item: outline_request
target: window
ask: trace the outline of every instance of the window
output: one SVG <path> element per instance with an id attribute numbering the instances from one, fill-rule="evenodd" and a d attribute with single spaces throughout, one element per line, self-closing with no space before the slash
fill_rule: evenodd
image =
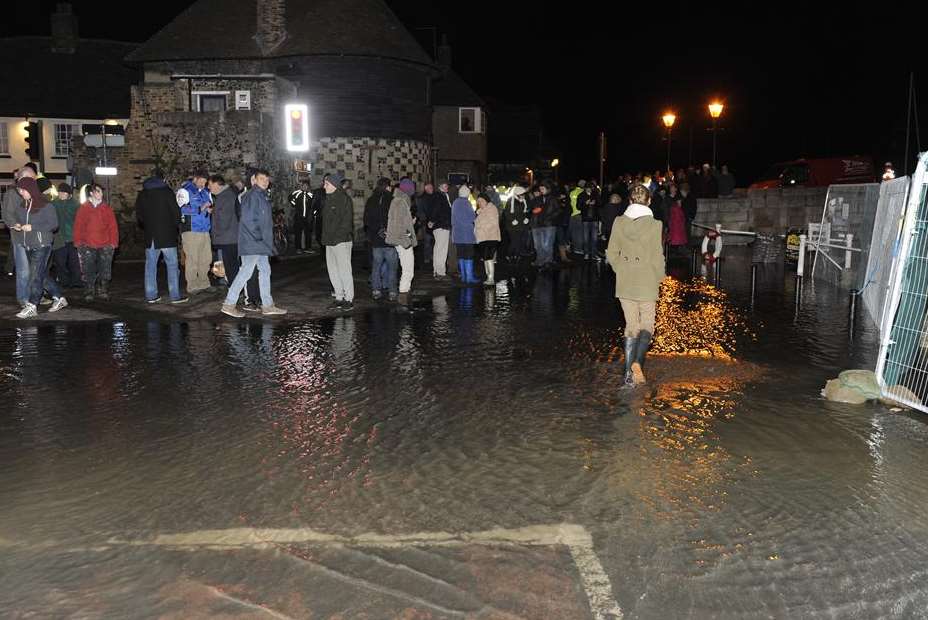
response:
<path id="1" fill-rule="evenodd" d="M 225 111 L 229 108 L 227 98 L 228 92 L 194 92 L 196 111 L 205 112 L 216 112 Z"/>
<path id="2" fill-rule="evenodd" d="M 0 155 L 9 155 L 9 142 L 8 127 L 7 123 L 3 122 L 0 125 Z"/>
<path id="3" fill-rule="evenodd" d="M 482 121 L 480 108 L 459 108 L 459 133 L 482 133 Z"/>
<path id="4" fill-rule="evenodd" d="M 81 134 L 81 126 L 77 124 L 72 124 L 54 123 L 54 129 L 55 149 L 54 156 L 66 158 L 70 156 L 73 137 Z"/>

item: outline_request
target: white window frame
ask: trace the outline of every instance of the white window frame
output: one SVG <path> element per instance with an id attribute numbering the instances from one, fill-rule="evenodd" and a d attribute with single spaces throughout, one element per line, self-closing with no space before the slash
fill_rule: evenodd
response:
<path id="1" fill-rule="evenodd" d="M 71 150 L 75 135 L 80 135 L 82 131 L 81 123 L 61 122 L 53 122 L 53 129 L 54 158 L 67 158 L 71 156 Z M 60 150 L 61 143 L 59 141 L 59 129 L 64 127 L 71 128 L 68 137 L 68 141 L 65 152 Z"/>
<path id="2" fill-rule="evenodd" d="M 482 111 L 480 107 L 459 107 L 459 113 L 458 132 L 464 134 L 478 134 L 483 133 L 482 116 Z M 474 111 L 474 118 L 473 129 L 469 131 L 463 130 L 462 123 L 465 111 Z"/>
<path id="3" fill-rule="evenodd" d="M 10 156 L 9 133 L 9 124 L 6 121 L 0 122 L 0 155 L 5 156 Z"/>
<path id="4" fill-rule="evenodd" d="M 201 96 L 222 96 L 226 97 L 226 111 L 234 108 L 230 108 L 228 98 L 232 91 L 194 91 L 190 94 L 193 98 L 196 112 L 202 112 L 201 105 Z"/>

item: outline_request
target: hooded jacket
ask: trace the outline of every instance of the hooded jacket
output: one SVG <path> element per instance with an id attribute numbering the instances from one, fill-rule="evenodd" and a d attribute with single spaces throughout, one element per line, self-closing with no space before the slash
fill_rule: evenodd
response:
<path id="1" fill-rule="evenodd" d="M 325 196 L 321 214 L 322 231 L 321 236 L 321 244 L 328 246 L 334 246 L 346 242 L 353 241 L 353 202 L 343 188 L 339 187 L 333 193 Z"/>
<path id="2" fill-rule="evenodd" d="M 241 202 L 241 217 L 238 229 L 238 250 L 240 256 L 271 256 L 275 254 L 273 239 L 273 218 L 272 209 L 268 198 L 267 191 L 254 184 L 250 190 L 243 194 Z"/>
<path id="3" fill-rule="evenodd" d="M 236 245 L 238 241 L 239 225 L 238 202 L 236 193 L 227 185 L 214 196 L 214 208 L 212 216 L 211 229 L 212 242 L 216 245 Z"/>
<path id="4" fill-rule="evenodd" d="M 138 193 L 136 201 L 136 214 L 139 225 L 144 230 L 145 247 L 149 248 L 154 244 L 155 249 L 173 248 L 177 247 L 178 232 L 181 221 L 180 211 L 177 205 L 174 193 L 162 178 L 152 177 L 143 182 L 143 189 Z"/>
<path id="5" fill-rule="evenodd" d="M 390 192 L 378 187 L 374 191 L 365 204 L 363 222 L 367 239 L 371 247 L 383 247 L 387 246 L 386 234 L 392 197 Z"/>
<path id="6" fill-rule="evenodd" d="M 411 202 L 409 196 L 405 191 L 399 189 L 394 192 L 389 209 L 386 237 L 386 244 L 407 249 L 417 246 L 417 241 L 411 209 Z"/>
<path id="7" fill-rule="evenodd" d="M 53 232 L 58 228 L 58 217 L 55 209 L 47 206 L 44 198 L 38 190 L 35 179 L 28 178 L 19 180 L 18 185 L 25 184 L 27 189 L 34 198 L 27 202 L 15 189 L 7 194 L 15 194 L 19 201 L 10 201 L 11 212 L 8 217 L 6 211 L 8 203 L 4 203 L 5 212 L 4 219 L 10 229 L 12 243 L 22 246 L 28 249 L 36 249 L 51 246 L 54 238 Z M 17 231 L 12 229 L 14 224 L 31 225 L 31 231 Z"/>
<path id="8" fill-rule="evenodd" d="M 658 300 L 659 286 L 665 275 L 665 268 L 662 244 L 662 223 L 654 219 L 650 209 L 646 206 L 638 204 L 631 204 L 623 216 L 618 217 L 613 225 L 606 253 L 607 260 L 616 274 L 616 298 L 638 301 L 651 302 Z"/>

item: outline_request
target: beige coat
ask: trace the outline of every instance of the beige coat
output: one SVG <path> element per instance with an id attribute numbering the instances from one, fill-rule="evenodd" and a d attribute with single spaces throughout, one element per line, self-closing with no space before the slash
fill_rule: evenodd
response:
<path id="1" fill-rule="evenodd" d="M 611 233 L 606 253 L 607 260 L 616 274 L 616 298 L 648 302 L 657 301 L 659 293 L 659 286 L 665 275 L 665 266 L 662 239 L 662 224 L 647 213 L 633 219 L 625 215 L 616 218 Z M 650 211 L 640 205 L 630 205 L 629 210 L 636 207 Z"/>
<path id="2" fill-rule="evenodd" d="M 388 213 L 388 221 L 385 240 L 388 245 L 404 248 L 409 248 L 417 246 L 417 241 L 411 209 L 411 202 L 409 196 L 401 190 L 396 189 L 393 194 L 393 198 Z"/>
<path id="3" fill-rule="evenodd" d="M 489 241 L 501 241 L 501 234 L 499 224 L 499 212 L 496 206 L 492 203 L 487 203 L 484 207 L 479 209 L 476 216 L 475 225 L 475 235 L 478 243 Z"/>

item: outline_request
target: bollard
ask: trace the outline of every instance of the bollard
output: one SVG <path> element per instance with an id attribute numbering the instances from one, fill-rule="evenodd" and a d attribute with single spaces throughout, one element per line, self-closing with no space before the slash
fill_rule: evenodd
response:
<path id="1" fill-rule="evenodd" d="M 851 289 L 849 295 L 849 316 L 848 325 L 849 335 L 852 341 L 853 337 L 856 319 L 856 309 L 857 299 L 861 292 L 857 289 Z"/>
<path id="2" fill-rule="evenodd" d="M 798 274 L 796 275 L 795 292 L 795 305 L 797 309 L 801 306 L 801 301 L 803 282 L 803 276 Z"/>

